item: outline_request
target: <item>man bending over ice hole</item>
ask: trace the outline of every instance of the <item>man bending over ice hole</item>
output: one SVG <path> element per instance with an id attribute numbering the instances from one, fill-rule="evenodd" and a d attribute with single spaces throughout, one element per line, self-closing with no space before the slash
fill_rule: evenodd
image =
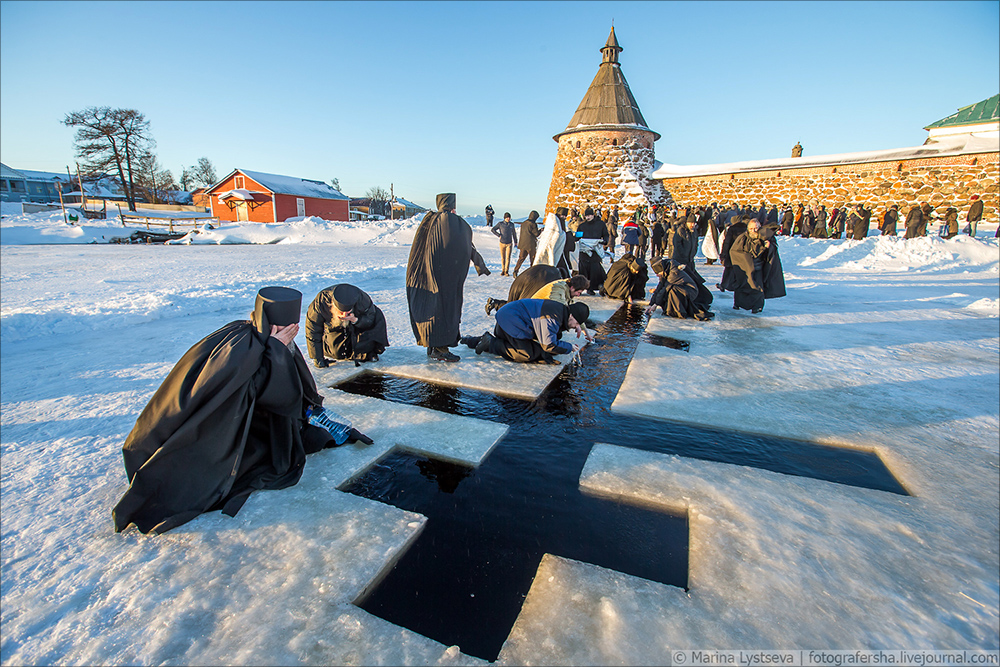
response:
<path id="1" fill-rule="evenodd" d="M 338 284 L 320 291 L 309 306 L 306 318 L 306 340 L 308 353 L 317 368 L 326 368 L 334 360 L 353 360 L 357 363 L 365 361 L 377 361 L 380 354 L 389 346 L 386 321 L 383 313 L 363 290 L 349 284 Z"/>
<path id="2" fill-rule="evenodd" d="M 585 322 L 589 316 L 589 307 L 582 303 L 574 303 L 570 306 L 548 299 L 520 299 L 509 303 L 497 310 L 494 334 L 485 331 L 481 337 L 465 337 L 460 340 L 479 354 L 490 352 L 513 362 L 526 363 L 559 364 L 554 355 L 576 353 L 581 345 L 560 341 L 563 330 L 575 329 L 579 338 L 583 333 L 580 322 Z"/>

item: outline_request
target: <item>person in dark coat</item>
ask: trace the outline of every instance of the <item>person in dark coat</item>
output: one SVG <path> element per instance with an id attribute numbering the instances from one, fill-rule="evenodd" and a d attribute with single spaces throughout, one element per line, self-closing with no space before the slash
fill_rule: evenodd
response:
<path id="1" fill-rule="evenodd" d="M 676 261 L 662 257 L 652 261 L 651 265 L 660 280 L 649 298 L 649 305 L 645 312 L 647 316 L 651 316 L 657 307 L 661 308 L 665 316 L 669 317 L 707 321 L 716 315 L 707 309 L 699 299 L 699 293 L 702 288 Z"/>
<path id="2" fill-rule="evenodd" d="M 389 346 L 386 321 L 383 313 L 365 292 L 350 284 L 337 284 L 320 291 L 309 306 L 306 318 L 306 335 L 307 351 L 317 368 L 326 368 L 332 360 L 374 361 Z"/>
<path id="3" fill-rule="evenodd" d="M 428 213 L 418 226 L 411 247 L 406 274 L 407 298 L 411 324 L 417 344 L 426 347 L 429 358 L 440 361 L 457 362 L 459 357 L 449 352 L 448 347 L 458 345 L 464 289 L 470 262 L 474 264 L 479 275 L 489 275 L 490 271 L 473 244 L 471 227 L 455 213 L 456 197 L 453 192 L 437 195 L 437 211 Z"/>
<path id="4" fill-rule="evenodd" d="M 307 412 L 321 410 L 323 399 L 300 351 L 293 341 L 298 331 L 302 293 L 289 288 L 273 286 L 260 289 L 251 321 L 233 321 L 198 342 L 180 358 L 143 410 L 123 445 L 122 453 L 129 486 L 112 513 L 116 532 L 135 524 L 142 533 L 163 533 L 209 511 L 219 510 L 234 517 L 255 489 L 282 489 L 297 483 L 303 471 L 306 455 L 337 444 L 330 432 L 308 423 Z M 348 440 L 372 441 L 355 430 L 349 431 Z"/>
<path id="5" fill-rule="evenodd" d="M 627 304 L 645 297 L 645 286 L 648 281 L 648 270 L 645 261 L 627 252 L 619 259 L 612 263 L 600 292 L 602 296 L 613 299 L 622 300 Z"/>
<path id="6" fill-rule="evenodd" d="M 984 204 L 977 194 L 973 194 L 970 199 L 972 203 L 967 214 L 967 221 L 970 236 L 975 237 L 977 232 L 977 227 L 979 222 L 982 218 L 984 209 Z M 1000 226 L 996 232 L 1000 233 Z"/>
<path id="7" fill-rule="evenodd" d="M 485 211 L 487 223 L 488 227 L 492 228 L 495 211 L 491 205 L 487 205 Z"/>
<path id="8" fill-rule="evenodd" d="M 509 275 L 509 268 L 513 245 L 517 245 L 517 235 L 515 227 L 511 220 L 511 213 L 504 213 L 503 220 L 495 226 L 491 228 L 492 233 L 499 238 L 499 245 L 501 257 L 501 276 L 505 276 Z"/>
<path id="9" fill-rule="evenodd" d="M 732 290 L 734 294 L 734 309 L 744 309 L 756 313 L 762 312 L 765 298 L 777 298 L 785 296 L 784 279 L 773 228 L 766 226 L 762 230 L 756 220 L 750 220 L 747 225 L 747 231 L 736 239 L 730 251 L 733 270 L 731 280 Z"/>
<path id="10" fill-rule="evenodd" d="M 619 219 L 619 213 L 618 206 L 615 204 L 609 215 L 606 223 L 608 243 L 608 250 L 612 256 L 614 255 L 616 243 L 619 235 L 618 229 Z"/>
<path id="11" fill-rule="evenodd" d="M 958 235 L 959 231 L 958 224 L 958 210 L 954 207 L 950 207 L 946 209 L 945 216 L 945 226 L 943 238 L 948 239 Z"/>
<path id="12" fill-rule="evenodd" d="M 830 238 L 836 239 L 840 239 L 845 230 L 847 214 L 847 204 L 842 204 L 835 209 L 830 224 L 831 231 Z"/>
<path id="13" fill-rule="evenodd" d="M 883 217 L 883 221 L 880 230 L 882 235 L 887 236 L 897 236 L 898 209 L 898 205 L 895 204 L 889 207 Z"/>
<path id="14" fill-rule="evenodd" d="M 589 316 L 589 309 L 585 304 L 578 302 L 568 306 L 553 300 L 543 299 L 521 299 L 508 303 L 497 311 L 494 333 L 486 332 L 480 337 L 466 337 L 461 340 L 478 354 L 486 352 L 500 356 L 510 361 L 521 363 L 535 363 L 558 364 L 555 355 L 577 352 L 581 346 L 560 340 L 562 332 L 571 329 L 577 330 L 577 337 L 582 335 L 581 322 L 585 322 Z"/>
<path id="15" fill-rule="evenodd" d="M 815 214 L 815 221 L 811 236 L 813 238 L 828 238 L 827 225 L 827 214 L 825 206 L 820 206 L 818 210 Z"/>
<path id="16" fill-rule="evenodd" d="M 518 246 L 520 253 L 512 275 L 517 276 L 521 266 L 525 259 L 529 259 L 529 268 L 534 262 L 537 246 L 537 240 L 542 232 L 537 223 L 539 216 L 538 211 L 532 210 L 529 214 L 528 218 L 521 223 L 520 238 L 518 242 Z"/>
<path id="17" fill-rule="evenodd" d="M 595 294 L 606 278 L 606 274 L 602 261 L 603 250 L 606 246 L 607 238 L 607 228 L 595 215 L 592 209 L 588 207 L 584 214 L 584 220 L 577 229 L 578 261 L 578 272 L 588 279 L 590 287 L 587 294 Z"/>
<path id="18" fill-rule="evenodd" d="M 792 234 L 794 217 L 794 213 L 791 205 L 790 204 L 783 210 L 781 221 L 781 233 L 785 236 L 791 236 Z"/>
<path id="19" fill-rule="evenodd" d="M 731 282 L 733 273 L 732 262 L 730 254 L 731 249 L 737 238 L 746 232 L 748 219 L 740 215 L 736 221 L 723 231 L 722 245 L 720 249 L 720 262 L 723 266 L 723 273 L 721 281 L 715 285 L 721 291 L 732 290 Z"/>
<path id="20" fill-rule="evenodd" d="M 904 238 L 908 239 L 920 236 L 920 231 L 923 221 L 921 208 L 918 204 L 911 208 L 906 217 L 905 222 L 905 233 Z"/>
<path id="21" fill-rule="evenodd" d="M 708 310 L 713 300 L 711 292 L 704 286 L 706 282 L 697 270 L 695 263 L 695 259 L 698 248 L 698 241 L 696 233 L 696 222 L 689 216 L 684 223 L 678 226 L 672 237 L 672 246 L 669 258 L 675 261 L 678 265 L 683 266 L 686 274 L 694 281 L 698 288 L 696 299 L 701 309 Z"/>
<path id="22" fill-rule="evenodd" d="M 651 257 L 658 257 L 664 254 L 664 241 L 665 235 L 663 222 L 658 219 L 652 226 L 651 231 Z"/>
<path id="23" fill-rule="evenodd" d="M 812 234 L 815 223 L 815 219 L 813 211 L 811 207 L 806 207 L 803 212 L 800 223 L 801 234 L 802 238 L 809 238 Z"/>
<path id="24" fill-rule="evenodd" d="M 921 207 L 921 216 L 922 217 L 919 236 L 926 236 L 927 225 L 931 223 L 933 219 L 934 208 L 930 204 L 925 202 Z"/>
<path id="25" fill-rule="evenodd" d="M 848 230 L 848 234 L 847 238 L 851 238 L 855 240 L 864 240 L 867 235 L 867 229 L 864 218 L 862 204 L 858 204 L 851 209 L 847 219 Z"/>

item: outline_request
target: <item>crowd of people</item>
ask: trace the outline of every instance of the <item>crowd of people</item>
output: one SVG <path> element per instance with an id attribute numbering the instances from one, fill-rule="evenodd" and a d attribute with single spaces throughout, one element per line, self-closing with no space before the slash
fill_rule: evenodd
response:
<path id="1" fill-rule="evenodd" d="M 724 268 L 717 290 L 733 292 L 733 308 L 761 313 L 766 300 L 786 295 L 777 239 L 782 236 L 865 238 L 873 213 L 863 205 L 835 207 L 828 216 L 823 205 L 738 207 L 680 207 L 642 206 L 622 222 L 618 207 L 573 209 L 561 207 L 547 214 L 541 227 L 535 210 L 516 228 L 508 213 L 494 226 L 492 206 L 487 209 L 489 225 L 501 247 L 501 275 L 514 275 L 506 299 L 488 298 L 484 309 L 497 320 L 493 330 L 477 336 L 460 335 L 465 281 L 472 265 L 480 276 L 491 273 L 474 245 L 472 227 L 455 213 L 456 194 L 444 193 L 416 228 L 407 264 L 405 284 L 409 318 L 415 340 L 431 361 L 459 362 L 449 348 L 463 344 L 481 354 L 491 354 L 515 363 L 558 364 L 557 355 L 577 353 L 582 345 L 561 340 L 567 331 L 592 341 L 590 311 L 580 296 L 597 294 L 629 304 L 645 299 L 650 268 L 658 280 L 648 297 L 647 316 L 660 307 L 666 317 L 711 321 L 713 296 L 694 264 L 699 246 L 709 264 L 719 261 Z M 143 532 L 163 533 L 213 509 L 234 516 L 254 490 L 283 488 L 298 483 L 308 454 L 349 442 L 373 443 L 371 439 L 327 411 L 305 357 L 294 342 L 301 317 L 302 293 L 288 287 L 272 286 L 259 290 L 250 320 L 232 322 L 199 341 L 178 361 L 137 419 L 122 449 L 129 486 L 112 513 L 117 531 L 134 524 Z M 307 355 L 319 369 L 336 362 L 376 362 L 389 345 L 385 315 L 365 291 L 344 282 L 320 290 L 307 309 L 305 327 Z M 925 235 L 934 214 L 930 204 L 911 207 L 903 222 L 907 239 Z M 882 234 L 898 234 L 899 206 L 888 206 L 879 227 Z M 984 207 L 977 195 L 966 216 L 968 233 L 974 235 Z M 959 234 L 957 209 L 945 210 L 942 236 Z M 521 252 L 512 271 L 509 267 L 515 245 Z"/>

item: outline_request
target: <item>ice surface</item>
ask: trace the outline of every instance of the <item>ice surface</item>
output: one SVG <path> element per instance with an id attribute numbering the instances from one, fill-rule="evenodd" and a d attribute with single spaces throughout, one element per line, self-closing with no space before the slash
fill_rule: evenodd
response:
<path id="1" fill-rule="evenodd" d="M 466 417 L 452 415 L 434 410 L 345 393 L 337 390 L 320 389 L 325 399 L 324 406 L 350 419 L 354 427 L 375 441 L 373 445 L 345 445 L 350 453 L 337 460 L 346 473 L 336 485 L 340 486 L 390 450 L 400 447 L 428 456 L 470 466 L 478 466 L 508 430 L 507 425 Z"/>
<path id="2" fill-rule="evenodd" d="M 119 449 L 140 411 L 178 358 L 195 342 L 231 320 L 248 318 L 257 289 L 274 283 L 300 289 L 306 302 L 327 286 L 348 281 L 364 289 L 386 314 L 390 344 L 386 360 L 428 365 L 410 330 L 403 282 L 414 222 L 334 223 L 308 218 L 282 225 L 240 225 L 218 230 L 215 243 L 253 233 L 262 245 L 152 246 L 83 245 L 123 231 L 111 221 L 65 226 L 61 214 L 12 215 L 5 203 L 0 231 L 0 505 L 0 663 L 14 664 L 483 664 L 475 659 L 372 616 L 351 605 L 419 532 L 423 517 L 337 491 L 338 486 L 394 445 L 472 464 L 486 456 L 504 427 L 326 390 L 327 402 L 377 441 L 371 446 L 349 445 L 311 455 L 297 487 L 254 494 L 236 518 L 210 513 L 160 537 L 113 533 L 110 513 L 126 482 Z M 585 489 L 688 509 L 692 525 L 691 592 L 547 556 L 501 660 L 509 664 L 662 664 L 664 646 L 997 646 L 997 395 L 998 249 L 992 220 L 975 240 L 780 241 L 790 296 L 769 302 L 760 317 L 730 310 L 728 295 L 716 294 L 716 321 L 698 324 L 654 317 L 649 331 L 692 341 L 689 353 L 641 344 L 620 400 L 655 413 L 645 382 L 657 383 L 661 414 L 671 416 L 682 404 L 710 423 L 767 429 L 762 412 L 782 422 L 781 434 L 874 447 L 915 496 L 907 497 L 731 466 L 597 446 L 583 474 Z M 487 297 L 505 298 L 512 279 L 500 276 L 497 240 L 477 226 L 475 242 L 495 273 L 466 280 L 462 335 L 478 335 L 494 326 L 482 307 Z M 484 387 L 519 381 L 523 367 L 457 348 L 466 374 L 481 374 Z M 596 320 L 608 317 L 619 303 L 587 296 Z M 752 382 L 751 369 L 768 370 L 791 387 Z M 315 373 L 321 379 L 355 372 L 351 363 Z M 711 285 L 718 281 L 719 266 L 699 267 Z"/>

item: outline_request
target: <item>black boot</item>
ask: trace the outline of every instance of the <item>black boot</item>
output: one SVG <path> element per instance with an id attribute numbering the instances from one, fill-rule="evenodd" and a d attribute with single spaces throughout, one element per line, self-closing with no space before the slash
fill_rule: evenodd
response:
<path id="1" fill-rule="evenodd" d="M 428 357 L 432 360 L 450 362 L 456 362 L 460 360 L 460 357 L 451 353 L 447 347 L 428 347 Z"/>

